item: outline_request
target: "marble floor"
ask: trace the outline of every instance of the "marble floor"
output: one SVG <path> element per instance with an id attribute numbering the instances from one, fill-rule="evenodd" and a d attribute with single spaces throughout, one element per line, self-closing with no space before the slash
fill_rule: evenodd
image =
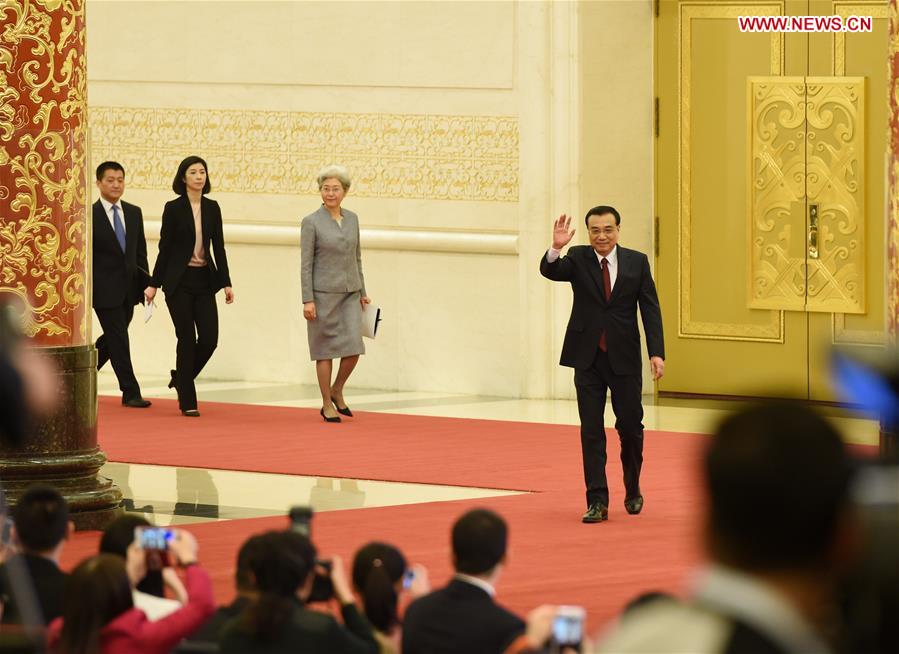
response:
<path id="1" fill-rule="evenodd" d="M 210 469 L 128 464 L 114 461 L 106 464 L 101 472 L 123 488 L 127 510 L 147 514 L 155 524 L 164 525 L 278 515 L 284 515 L 292 504 L 311 505 L 316 512 L 426 502 L 436 502 L 514 494 L 506 490 L 255 473 Z M 359 390 L 348 393 L 347 399 L 354 410 L 434 416 L 578 425 L 577 407 L 573 400 L 527 400 L 482 396 L 416 392 L 391 392 Z M 198 400 L 309 408 L 321 406 L 317 386 L 202 379 L 197 383 Z M 644 397 L 645 428 L 673 432 L 709 432 L 734 404 L 709 400 L 664 399 Z M 879 427 L 875 421 L 854 417 L 850 411 L 826 409 L 850 443 L 876 445 Z M 174 398 L 174 392 L 167 388 L 168 378 L 141 376 L 144 397 Z M 110 369 L 98 373 L 99 394 L 118 396 L 117 382 Z M 611 406 L 607 406 L 607 425 L 614 422 Z"/>

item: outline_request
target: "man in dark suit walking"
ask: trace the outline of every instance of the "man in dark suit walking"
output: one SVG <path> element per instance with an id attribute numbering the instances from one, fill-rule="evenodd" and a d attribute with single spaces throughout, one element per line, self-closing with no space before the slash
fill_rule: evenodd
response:
<path id="1" fill-rule="evenodd" d="M 143 291 L 149 280 L 146 244 L 141 209 L 134 205 L 121 201 L 125 186 L 123 166 L 115 162 L 108 161 L 100 164 L 96 172 L 97 184 L 101 197 L 93 206 L 93 306 L 103 331 L 96 343 L 98 354 L 98 370 L 110 360 L 122 391 L 122 405 L 134 408 L 148 408 L 152 404 L 143 398 L 131 362 L 128 330 L 133 314 L 134 306 L 143 300 Z"/>
<path id="2" fill-rule="evenodd" d="M 502 654 L 525 632 L 525 623 L 515 615 L 494 602 L 494 587 L 504 564 L 507 540 L 506 522 L 494 512 L 483 509 L 475 509 L 462 516 L 454 525 L 452 531 L 452 545 L 455 576 L 447 586 L 418 599 L 409 606 L 404 617 L 401 649 L 404 654 Z"/>
<path id="3" fill-rule="evenodd" d="M 610 393 L 621 445 L 621 456 L 626 494 L 624 505 L 629 514 L 640 514 L 644 502 L 639 481 L 643 458 L 642 365 L 637 317 L 639 304 L 654 381 L 664 373 L 664 352 L 662 322 L 658 299 L 646 254 L 617 246 L 620 230 L 620 215 L 611 205 L 591 208 L 585 219 L 590 241 L 590 246 L 573 246 L 565 257 L 560 257 L 560 250 L 570 242 L 575 232 L 570 226 L 571 217 L 564 215 L 554 222 L 552 246 L 540 260 L 540 273 L 549 280 L 570 282 L 574 294 L 573 305 L 563 344 L 560 365 L 575 368 L 575 382 L 581 427 L 581 441 L 588 511 L 581 518 L 586 524 L 608 520 L 609 492 L 605 470 L 606 444 L 604 413 L 607 389 Z"/>

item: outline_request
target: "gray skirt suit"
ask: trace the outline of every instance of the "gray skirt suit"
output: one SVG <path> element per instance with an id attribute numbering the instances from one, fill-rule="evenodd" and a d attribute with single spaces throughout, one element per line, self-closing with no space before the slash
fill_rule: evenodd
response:
<path id="1" fill-rule="evenodd" d="M 317 318 L 307 322 L 307 331 L 311 360 L 324 360 L 364 354 L 365 350 L 361 334 L 361 297 L 365 295 L 364 280 L 362 271 L 358 216 L 350 211 L 341 208 L 342 224 L 337 224 L 323 204 L 317 211 L 303 218 L 301 228 L 301 283 L 303 303 L 315 301 Z"/>

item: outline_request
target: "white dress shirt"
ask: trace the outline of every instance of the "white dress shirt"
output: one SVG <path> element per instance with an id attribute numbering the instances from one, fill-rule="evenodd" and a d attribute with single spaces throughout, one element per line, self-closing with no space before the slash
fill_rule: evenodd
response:
<path id="1" fill-rule="evenodd" d="M 618 267 L 617 245 L 615 245 L 610 253 L 604 257 L 594 250 L 594 252 L 600 265 L 603 258 L 607 258 L 610 280 L 610 289 L 614 289 L 615 284 L 617 279 Z M 561 251 L 550 247 L 547 252 L 546 257 L 547 263 L 552 263 L 560 257 Z"/>
<path id="2" fill-rule="evenodd" d="M 113 229 L 115 233 L 115 227 L 112 207 L 114 205 L 101 196 L 100 201 L 106 213 L 110 225 Z M 119 217 L 122 224 L 123 232 L 126 233 L 125 228 L 124 213 L 121 205 L 118 201 L 114 204 L 118 209 Z"/>

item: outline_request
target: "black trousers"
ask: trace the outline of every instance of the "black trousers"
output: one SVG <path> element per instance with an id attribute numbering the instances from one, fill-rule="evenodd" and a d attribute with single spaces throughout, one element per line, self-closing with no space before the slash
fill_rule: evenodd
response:
<path id="1" fill-rule="evenodd" d="M 107 361 L 111 362 L 123 395 L 123 400 L 129 400 L 141 397 L 141 391 L 133 370 L 130 354 L 130 346 L 128 328 L 133 317 L 134 305 L 127 300 L 122 306 L 107 308 L 94 308 L 103 332 L 96 342 L 98 353 L 97 370 L 101 369 Z"/>
<path id="2" fill-rule="evenodd" d="M 621 446 L 621 457 L 627 500 L 640 494 L 639 478 L 643 460 L 643 440 L 642 375 L 617 375 L 611 369 L 607 353 L 597 348 L 597 354 L 590 368 L 575 371 L 575 382 L 581 427 L 581 440 L 587 504 L 600 503 L 609 506 L 609 492 L 605 469 L 607 457 L 604 418 L 607 390 L 611 392 L 611 399 Z"/>
<path id="3" fill-rule="evenodd" d="M 216 302 L 212 287 L 211 274 L 208 268 L 188 267 L 174 292 L 166 295 L 166 303 L 174 325 L 177 339 L 176 354 L 176 386 L 181 410 L 197 409 L 197 400 L 194 380 L 206 364 L 217 347 L 218 333 L 218 319 Z"/>

